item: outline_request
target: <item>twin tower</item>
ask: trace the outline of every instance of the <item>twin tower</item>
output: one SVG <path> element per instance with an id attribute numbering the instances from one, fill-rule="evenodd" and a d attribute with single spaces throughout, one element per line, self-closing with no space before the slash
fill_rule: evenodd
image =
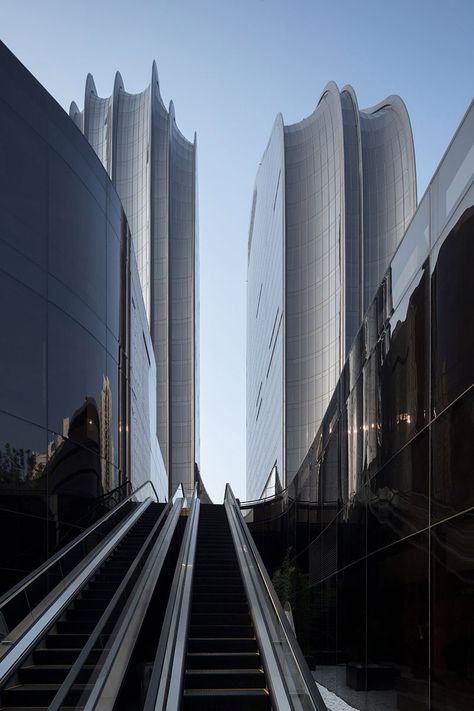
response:
<path id="1" fill-rule="evenodd" d="M 331 82 L 325 89 L 313 114 L 298 123 L 286 126 L 279 114 L 258 171 L 252 203 L 248 251 L 247 346 L 247 498 L 254 499 L 266 496 L 291 483 L 314 440 L 358 328 L 416 208 L 416 178 L 412 135 L 407 110 L 399 97 L 391 96 L 371 109 L 359 110 L 354 90 L 348 86 L 341 91 Z"/>
<path id="2" fill-rule="evenodd" d="M 392 96 L 372 108 L 359 110 L 354 90 L 348 86 L 341 91 L 331 82 L 325 89 L 313 114 L 299 123 L 286 126 L 279 114 L 259 168 L 252 201 L 248 247 L 247 338 L 247 498 L 259 498 L 274 492 L 292 480 L 312 444 L 359 325 L 416 208 L 416 180 L 412 133 L 407 111 L 400 97 Z M 157 433 L 170 483 L 170 493 L 181 482 L 191 490 L 199 461 L 198 254 L 196 174 L 196 139 L 190 143 L 177 128 L 172 101 L 166 110 L 160 94 L 156 64 L 152 64 L 152 82 L 141 94 L 127 94 L 117 72 L 112 97 L 99 98 L 91 74 L 87 77 L 83 112 L 73 102 L 69 113 L 96 151 L 120 195 L 130 226 L 157 365 Z"/>
<path id="3" fill-rule="evenodd" d="M 196 138 L 190 143 L 179 131 L 175 119 L 173 103 L 166 110 L 160 94 L 157 69 L 153 62 L 151 84 L 140 94 L 130 94 L 125 91 L 121 76 L 117 72 L 112 96 L 104 99 L 98 96 L 92 75 L 87 76 L 83 112 L 72 102 L 70 116 L 91 144 L 108 173 L 121 199 L 130 227 L 157 366 L 156 430 L 169 480 L 169 492 L 173 493 L 180 483 L 192 492 L 196 466 L 199 460 L 198 363 L 198 249 L 196 183 Z"/>

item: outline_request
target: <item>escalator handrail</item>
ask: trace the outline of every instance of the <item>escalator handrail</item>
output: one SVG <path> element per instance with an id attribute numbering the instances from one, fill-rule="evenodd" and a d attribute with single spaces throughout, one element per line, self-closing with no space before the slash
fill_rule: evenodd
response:
<path id="1" fill-rule="evenodd" d="M 238 524 L 241 533 L 244 539 L 247 555 L 251 556 L 259 575 L 261 583 L 265 590 L 282 629 L 294 661 L 305 684 L 307 693 L 315 711 L 328 711 L 322 698 L 315 681 L 309 669 L 295 635 L 291 627 L 262 560 L 255 543 L 240 510 L 239 506 L 229 484 L 226 484 L 225 499 L 235 513 L 235 520 Z"/>
<path id="2" fill-rule="evenodd" d="M 76 660 L 69 671 L 49 706 L 47 711 L 58 711 L 62 706 L 67 695 L 88 658 L 105 627 L 127 587 L 132 580 L 135 572 L 142 561 L 151 555 L 151 548 L 158 545 L 157 532 L 165 526 L 164 522 L 168 519 L 168 515 L 181 509 L 184 499 L 178 499 L 173 505 L 172 501 L 168 502 L 140 549 L 126 574 L 100 618 Z M 125 605 L 127 609 L 134 597 L 133 592 Z M 160 548 L 164 537 L 158 536 Z M 138 584 L 136 580 L 133 584 L 133 590 Z M 123 612 L 117 624 L 121 624 Z M 114 636 L 115 628 L 111 635 Z"/>
<path id="3" fill-rule="evenodd" d="M 45 609 L 22 634 L 8 650 L 0 660 L 0 687 L 19 667 L 27 656 L 38 642 L 56 622 L 80 590 L 85 586 L 111 553 L 142 515 L 151 503 L 151 499 L 147 498 L 117 527 L 108 535 L 99 551 L 94 551 L 87 564 L 76 567 L 74 576 Z"/>
<path id="4" fill-rule="evenodd" d="M 193 497 L 173 579 L 158 647 L 153 666 L 143 711 L 178 711 L 181 705 L 184 670 L 189 624 L 194 565 L 199 519 L 200 502 L 198 494 L 198 484 L 196 482 Z"/>
<path id="5" fill-rule="evenodd" d="M 97 709 L 112 708 L 118 697 L 134 651 L 136 642 L 143 624 L 144 617 L 148 614 L 149 605 L 154 594 L 167 556 L 175 536 L 182 508 L 186 505 L 184 496 L 180 501 L 173 502 L 173 507 L 144 566 L 127 603 L 111 635 L 112 642 L 98 661 L 99 674 L 92 680 L 93 686 L 83 707 L 85 711 L 93 711 Z"/>
<path id="6" fill-rule="evenodd" d="M 133 491 L 130 495 L 88 528 L 80 534 L 68 544 L 30 573 L 4 594 L 0 599 L 0 612 L 15 597 L 20 594 L 30 585 L 42 575 L 46 573 L 53 565 L 57 563 L 75 547 L 81 543 L 87 537 L 102 526 L 110 517 L 114 515 L 124 506 L 136 496 L 139 491 L 147 485 L 151 485 L 158 503 L 159 499 L 156 489 L 151 480 L 148 480 L 139 487 Z"/>

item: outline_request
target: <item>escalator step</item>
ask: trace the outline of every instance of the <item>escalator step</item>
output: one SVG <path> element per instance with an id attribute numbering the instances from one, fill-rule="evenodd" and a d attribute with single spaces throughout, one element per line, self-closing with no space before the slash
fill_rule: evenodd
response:
<path id="1" fill-rule="evenodd" d="M 89 635 L 85 634 L 60 634 L 50 633 L 46 635 L 46 647 L 58 649 L 66 648 L 71 649 L 82 649 L 89 638 Z"/>
<path id="2" fill-rule="evenodd" d="M 237 625 L 250 626 L 251 622 L 249 613 L 221 612 L 207 612 L 203 613 L 195 612 L 194 607 L 191 616 L 191 625 L 208 625 L 212 626 L 223 625 Z"/>
<path id="3" fill-rule="evenodd" d="M 190 637 L 188 641 L 188 653 L 201 652 L 201 653 L 208 652 L 256 652 L 258 648 L 256 638 L 252 636 L 250 637 Z"/>
<path id="4" fill-rule="evenodd" d="M 193 604 L 195 600 L 201 604 L 205 602 L 209 602 L 209 604 L 219 603 L 223 601 L 223 596 L 222 592 L 217 591 L 214 589 L 205 594 L 197 596 L 195 589 L 194 591 Z M 230 592 L 232 591 L 225 591 L 225 601 L 230 603 L 231 602 L 241 603 L 243 602 L 247 603 L 247 599 L 245 593 L 242 591 Z"/>
<path id="5" fill-rule="evenodd" d="M 237 637 L 246 638 L 251 637 L 253 633 L 253 627 L 249 625 L 196 625 L 190 624 L 190 635 L 193 637 Z"/>
<path id="6" fill-rule="evenodd" d="M 216 689 L 220 688 L 231 689 L 252 689 L 263 688 L 266 686 L 265 675 L 262 669 L 188 669 L 185 673 L 185 688 L 188 689 Z"/>
<path id="7" fill-rule="evenodd" d="M 222 612 L 231 611 L 237 613 L 248 613 L 249 609 L 248 604 L 244 596 L 241 601 L 224 599 L 219 599 L 212 601 L 195 601 L 193 605 L 193 613 Z"/>
<path id="8" fill-rule="evenodd" d="M 212 652 L 200 652 L 188 653 L 186 665 L 188 669 L 252 669 L 261 668 L 262 661 L 259 652 L 229 652 L 216 651 Z"/>
<path id="9" fill-rule="evenodd" d="M 6 688 L 2 692 L 2 702 L 7 706 L 41 706 L 50 704 L 60 687 L 60 684 L 24 684 L 24 685 Z M 86 685 L 82 684 L 76 684 L 72 686 L 66 698 L 66 705 L 75 705 L 80 699 L 84 690 L 90 688 Z"/>
<path id="10" fill-rule="evenodd" d="M 81 650 L 78 648 L 74 649 L 62 648 L 57 649 L 38 649 L 33 652 L 33 663 L 40 665 L 46 665 L 67 664 L 72 665 L 76 660 Z M 96 650 L 92 650 L 88 660 L 92 663 L 97 662 L 102 651 L 103 650 L 98 649 Z"/>
<path id="11" fill-rule="evenodd" d="M 193 689 L 184 691 L 183 707 L 186 711 L 190 710 L 195 711 L 243 711 L 270 711 L 270 698 L 267 689 Z"/>
<path id="12" fill-rule="evenodd" d="M 22 667 L 18 673 L 18 679 L 20 684 L 61 684 L 64 680 L 69 672 L 71 667 L 63 664 L 50 664 L 46 665 L 42 664 L 38 664 L 34 666 Z M 77 680 L 77 684 L 86 683 L 95 667 L 91 664 L 83 666 L 78 675 Z"/>

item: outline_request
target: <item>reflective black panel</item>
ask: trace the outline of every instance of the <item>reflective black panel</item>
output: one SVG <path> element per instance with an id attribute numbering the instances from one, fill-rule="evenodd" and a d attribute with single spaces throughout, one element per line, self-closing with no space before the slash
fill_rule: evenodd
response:
<path id="1" fill-rule="evenodd" d="M 337 525 L 338 531 L 337 535 L 338 545 L 338 568 L 344 567 L 365 556 L 366 552 L 366 487 L 364 487 L 342 508 L 337 517 Z"/>
<path id="2" fill-rule="evenodd" d="M 357 709 L 365 709 L 366 700 L 366 561 L 363 560 L 337 573 L 337 608 L 338 612 L 337 623 L 338 636 L 337 641 L 337 686 L 336 693 L 352 706 Z"/>
<path id="3" fill-rule="evenodd" d="M 474 455 L 474 388 L 471 388 L 466 394 L 459 399 L 446 411 L 432 423 L 432 481 L 431 485 L 432 505 L 432 521 L 438 521 L 455 513 L 465 510 L 474 505 L 473 467 Z"/>
<path id="4" fill-rule="evenodd" d="M 129 231 L 117 196 L 95 153 L 63 111 L 0 42 L 0 301 L 1 305 L 0 458 L 0 594 L 102 514 L 95 499 L 119 484 L 120 468 L 129 460 L 125 446 L 129 423 L 127 406 L 122 408 L 122 442 L 119 438 L 119 397 L 127 403 L 128 362 L 119 356 L 127 352 L 129 323 L 127 319 Z"/>
<path id="5" fill-rule="evenodd" d="M 382 415 L 381 430 L 378 434 L 382 444 L 382 460 L 385 461 L 403 446 L 415 433 L 423 428 L 428 420 L 428 302 L 428 268 L 426 264 L 415 278 L 404 297 L 392 316 L 380 344 L 381 362 L 379 398 Z"/>
<path id="6" fill-rule="evenodd" d="M 432 573 L 432 657 L 431 698 L 433 711 L 469 711 L 474 708 L 474 518 L 473 512 L 453 518 L 448 522 L 433 527 L 431 549 Z"/>
<path id="7" fill-rule="evenodd" d="M 389 547 L 367 558 L 367 672 L 368 710 L 396 711 L 403 702 L 406 709 L 409 703 L 417 703 L 419 708 L 427 708 L 428 692 L 429 618 L 428 573 L 428 534 L 421 533 Z"/>
<path id="8" fill-rule="evenodd" d="M 434 414 L 439 413 L 474 382 L 474 330 L 471 326 L 474 309 L 474 290 L 472 286 L 472 279 L 474 259 L 474 207 L 467 209 L 454 228 L 444 241 L 439 249 L 433 269 L 432 280 L 432 354 L 433 404 Z"/>
<path id="9" fill-rule="evenodd" d="M 48 175 L 49 153 L 48 146 L 30 126 L 4 102 L 0 100 L 0 211 L 6 215 L 2 220 L 0 238 L 42 267 L 46 268 L 46 236 L 48 232 Z"/>
<path id="10" fill-rule="evenodd" d="M 105 322 L 106 317 L 106 224 L 105 205 L 100 206 L 84 184 L 66 163 L 53 153 L 50 159 L 50 203 L 49 268 L 52 274 L 83 299 L 90 308 Z"/>
<path id="11" fill-rule="evenodd" d="M 372 479 L 368 487 L 368 500 L 367 543 L 368 551 L 374 551 L 428 526 L 429 510 L 429 443 L 428 428 L 385 465 Z"/>
<path id="12" fill-rule="evenodd" d="M 48 329 L 50 338 L 48 365 L 49 392 L 48 407 L 48 418 L 49 428 L 53 431 L 73 439 L 81 444 L 95 448 L 100 452 L 99 432 L 98 425 L 100 404 L 104 389 L 104 376 L 106 372 L 106 353 L 104 348 L 83 328 L 60 310 L 51 305 L 49 309 Z M 85 410 L 95 413 L 86 418 Z"/>
<path id="13" fill-rule="evenodd" d="M 0 568 L 0 594 L 9 588 L 36 566 L 43 561 L 48 551 L 48 539 L 52 534 L 54 523 L 49 521 L 46 472 L 47 462 L 47 439 L 45 430 L 22 420 L 0 412 L 0 542 L 9 545 L 1 545 Z"/>
<path id="14" fill-rule="evenodd" d="M 1 317 L 0 344 L 1 360 L 0 409 L 40 425 L 46 426 L 46 301 L 17 281 L 0 272 L 0 307 Z"/>

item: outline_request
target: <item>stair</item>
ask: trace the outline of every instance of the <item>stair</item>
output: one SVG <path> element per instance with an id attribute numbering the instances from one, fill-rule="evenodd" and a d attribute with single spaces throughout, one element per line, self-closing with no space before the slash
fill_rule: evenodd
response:
<path id="1" fill-rule="evenodd" d="M 190 622 L 185 671 L 183 707 L 184 711 L 270 711 L 270 697 L 242 579 L 224 506 L 202 504 L 200 510 Z"/>
<path id="2" fill-rule="evenodd" d="M 151 504 L 77 597 L 68 607 L 15 674 L 0 691 L 0 711 L 27 709 L 47 709 L 98 622 L 161 513 L 164 504 Z M 91 675 L 97 664 L 123 606 L 121 604 L 103 630 L 96 649 L 92 651 L 65 700 L 64 707 L 81 708 L 81 699 Z"/>

